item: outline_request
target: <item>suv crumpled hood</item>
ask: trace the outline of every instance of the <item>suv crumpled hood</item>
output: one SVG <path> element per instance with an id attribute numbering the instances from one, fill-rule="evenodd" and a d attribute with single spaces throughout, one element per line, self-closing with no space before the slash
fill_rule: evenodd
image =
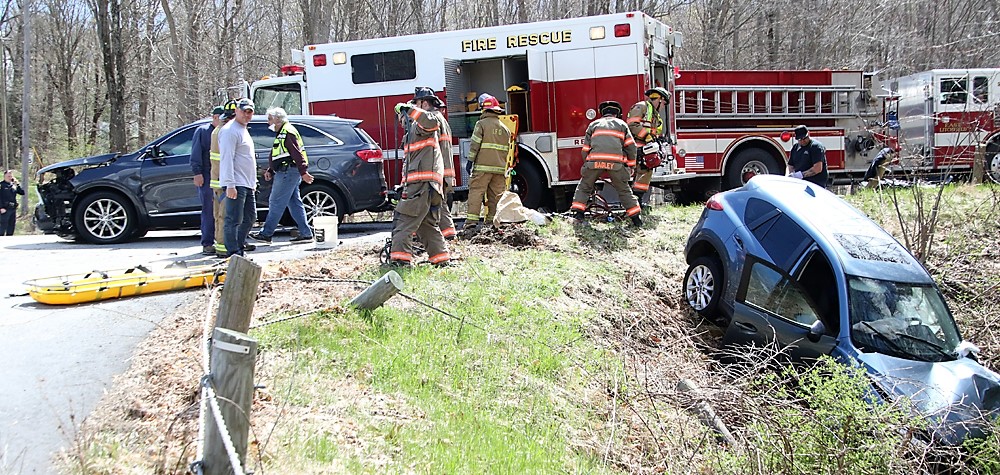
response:
<path id="1" fill-rule="evenodd" d="M 121 155 L 117 153 L 110 153 L 108 154 L 104 154 L 64 161 L 47 166 L 41 169 L 37 173 L 39 174 L 62 168 L 77 166 L 95 165 L 110 162 Z"/>
<path id="2" fill-rule="evenodd" d="M 959 444 L 967 437 L 981 437 L 985 433 L 983 423 L 996 417 L 1000 404 L 1000 376 L 969 358 L 960 358 L 954 361 L 928 362 L 909 360 L 876 353 L 863 353 L 857 357 L 870 369 L 869 374 L 886 392 L 895 396 L 905 396 L 912 401 L 916 410 L 929 417 L 933 426 L 935 438 L 951 444 Z"/>

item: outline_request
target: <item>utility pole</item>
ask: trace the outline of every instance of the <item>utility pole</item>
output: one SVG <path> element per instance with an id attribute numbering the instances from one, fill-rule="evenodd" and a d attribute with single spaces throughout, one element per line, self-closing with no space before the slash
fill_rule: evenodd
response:
<path id="1" fill-rule="evenodd" d="M 2 146 L 0 146 L 0 153 L 3 153 L 4 170 L 10 169 L 10 156 L 8 131 L 9 129 L 9 121 L 7 105 L 8 101 L 6 54 L 6 46 L 1 35 L 0 38 L 0 89 L 2 89 L 2 95 L 0 95 L 0 116 L 3 116 L 0 120 L 0 135 L 2 135 Z"/>
<path id="2" fill-rule="evenodd" d="M 23 76 L 22 119 L 22 151 L 21 182 L 28 186 L 28 170 L 30 158 L 30 122 L 29 118 L 31 82 L 30 68 L 31 48 L 31 11 L 32 5 L 31 0 L 24 0 L 23 21 L 24 43 L 23 66 Z M 21 202 L 20 214 L 23 216 L 28 214 L 28 200 L 24 198 Z"/>

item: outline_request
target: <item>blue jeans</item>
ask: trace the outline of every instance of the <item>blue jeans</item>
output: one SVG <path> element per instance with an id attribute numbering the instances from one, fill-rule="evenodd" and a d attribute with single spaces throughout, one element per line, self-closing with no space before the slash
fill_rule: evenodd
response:
<path id="1" fill-rule="evenodd" d="M 254 190 L 246 187 L 236 187 L 237 193 L 237 198 L 233 199 L 226 197 L 225 202 L 226 210 L 224 230 L 224 238 L 228 257 L 235 254 L 244 255 L 243 251 L 249 231 L 254 223 L 256 218 Z"/>
<path id="2" fill-rule="evenodd" d="M 201 234 L 201 246 L 214 246 L 215 225 L 213 211 L 214 201 L 214 194 L 210 184 L 209 178 L 206 178 L 203 186 L 197 187 L 201 204 L 200 226 Z"/>
<path id="3" fill-rule="evenodd" d="M 312 231 L 309 226 L 300 194 L 299 185 L 302 180 L 297 168 L 289 167 L 284 171 L 276 172 L 272 178 L 272 187 L 269 199 L 269 210 L 260 234 L 267 237 L 273 236 L 279 221 L 287 207 L 297 226 L 300 236 L 307 237 L 312 236 Z"/>

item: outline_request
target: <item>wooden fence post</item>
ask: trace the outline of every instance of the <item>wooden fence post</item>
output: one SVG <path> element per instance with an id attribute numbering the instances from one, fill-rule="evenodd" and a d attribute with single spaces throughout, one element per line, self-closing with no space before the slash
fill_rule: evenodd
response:
<path id="1" fill-rule="evenodd" d="M 374 282 L 365 290 L 349 302 L 349 305 L 362 310 L 371 310 L 380 306 L 387 300 L 399 292 L 403 289 L 403 282 L 401 277 L 394 271 L 391 270 Z"/>
<path id="2" fill-rule="evenodd" d="M 246 334 L 223 328 L 216 328 L 213 333 L 210 361 L 210 373 L 224 422 L 239 459 L 245 470 L 249 433 L 249 418 L 252 404 L 254 388 L 254 372 L 258 346 L 257 341 Z M 210 408 L 206 417 L 206 425 L 204 447 L 204 474 L 209 475 L 227 475 L 232 473 L 231 463 L 220 432 Z"/>
<path id="3" fill-rule="evenodd" d="M 262 268 L 258 265 L 240 256 L 234 255 L 229 260 L 224 287 L 220 299 L 215 328 L 231 329 L 241 333 L 248 332 L 255 302 Z"/>

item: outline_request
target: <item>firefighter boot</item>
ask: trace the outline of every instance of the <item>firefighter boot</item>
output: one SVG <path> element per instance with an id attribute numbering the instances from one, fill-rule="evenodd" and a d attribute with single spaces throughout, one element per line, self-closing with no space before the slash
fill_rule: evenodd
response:
<path id="1" fill-rule="evenodd" d="M 642 226 L 643 222 L 640 216 L 638 214 L 636 215 L 631 216 L 631 222 L 633 227 L 637 227 L 637 228 Z"/>

